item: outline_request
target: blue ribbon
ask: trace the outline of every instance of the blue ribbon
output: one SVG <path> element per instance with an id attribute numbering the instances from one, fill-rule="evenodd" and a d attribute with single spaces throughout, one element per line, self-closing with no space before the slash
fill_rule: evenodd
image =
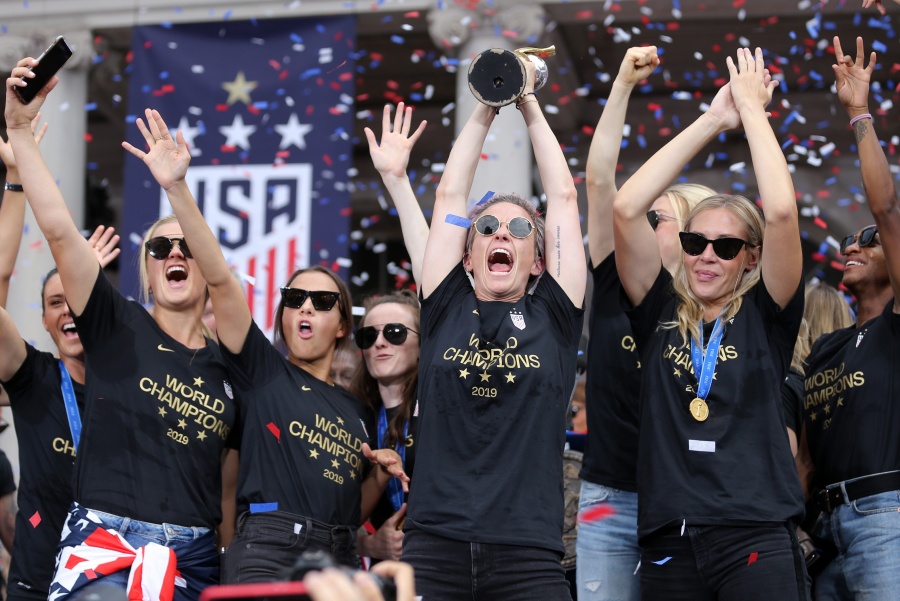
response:
<path id="1" fill-rule="evenodd" d="M 718 357 L 718 353 L 724 331 L 721 315 L 715 322 L 708 346 L 703 350 L 704 337 L 702 323 L 700 330 L 700 343 L 699 348 L 695 339 L 691 339 L 691 355 L 694 371 L 698 381 L 697 396 L 705 401 L 709 393 Z"/>
<path id="2" fill-rule="evenodd" d="M 82 424 L 75 396 L 73 385 L 69 373 L 62 360 L 58 360 L 61 377 L 61 388 L 73 443 L 77 451 L 79 443 L 82 428 Z"/>
<path id="3" fill-rule="evenodd" d="M 386 490 L 394 511 L 399 510 L 404 501 L 404 493 L 400 480 L 393 476 L 388 482 Z M 378 422 L 378 442 L 379 448 L 385 448 L 387 430 L 388 426 L 385 406 L 382 405 L 379 413 Z M 395 449 L 400 456 L 405 466 L 406 452 L 406 447 L 405 443 L 408 435 L 408 428 L 409 424 L 408 420 L 404 425 L 403 438 L 397 442 Z"/>

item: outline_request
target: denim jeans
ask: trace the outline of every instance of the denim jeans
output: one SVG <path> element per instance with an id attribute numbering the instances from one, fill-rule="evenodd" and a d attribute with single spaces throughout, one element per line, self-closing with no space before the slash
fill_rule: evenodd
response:
<path id="1" fill-rule="evenodd" d="M 176 585 L 174 589 L 174 601 L 197 601 L 202 591 L 209 586 L 219 584 L 219 559 L 216 547 L 216 538 L 215 531 L 208 528 L 179 526 L 172 524 L 157 524 L 139 521 L 91 509 L 109 528 L 115 529 L 128 543 L 137 548 L 152 542 L 171 548 L 175 551 L 178 563 L 177 568 L 186 582 L 186 588 Z M 128 570 L 121 570 L 92 581 L 78 590 L 77 598 L 83 598 L 87 593 L 102 591 L 104 587 L 114 587 L 122 591 L 126 590 L 129 573 Z"/>
<path id="2" fill-rule="evenodd" d="M 347 526 L 332 526 L 304 517 L 281 511 L 242 515 L 238 522 L 238 530 L 230 546 L 224 551 L 222 579 L 224 584 L 238 584 L 270 582 L 287 578 L 303 552 L 317 550 L 326 551 L 337 563 L 355 568 L 359 567 L 359 559 L 355 548 L 356 530 Z"/>
<path id="3" fill-rule="evenodd" d="M 613 512 L 606 518 L 589 522 L 579 522 L 577 541 L 577 568 L 576 575 L 579 601 L 637 601 L 640 597 L 640 577 L 635 573 L 641 557 L 641 551 L 637 539 L 637 520 L 638 504 L 637 493 L 624 491 L 582 480 L 578 514 L 604 504 Z"/>
<path id="4" fill-rule="evenodd" d="M 838 555 L 815 580 L 815 601 L 862 599 L 869 601 L 884 601 L 900 599 L 900 491 L 895 490 L 861 498 L 836 508 L 830 513 L 823 514 L 821 523 L 815 534 L 833 542 L 838 550 Z"/>
<path id="5" fill-rule="evenodd" d="M 641 566 L 641 598 L 648 601 L 769 601 L 809 601 L 809 585 L 802 552 L 797 541 L 794 524 L 760 525 L 744 527 L 714 526 L 687 526 L 682 537 L 679 526 L 644 539 Z"/>
<path id="6" fill-rule="evenodd" d="M 405 534 L 403 545 L 402 560 L 412 565 L 415 571 L 416 592 L 426 601 L 478 601 L 482 600 L 499 601 L 529 600 L 554 601 L 572 601 L 561 563 L 562 555 L 554 550 L 531 547 L 465 542 L 434 535 L 419 529 L 409 529 Z"/>

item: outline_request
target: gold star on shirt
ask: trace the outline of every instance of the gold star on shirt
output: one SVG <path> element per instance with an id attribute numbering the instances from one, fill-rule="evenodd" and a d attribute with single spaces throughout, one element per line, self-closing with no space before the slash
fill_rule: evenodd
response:
<path id="1" fill-rule="evenodd" d="M 255 81 L 247 81 L 243 71 L 239 71 L 234 81 L 230 82 L 224 82 L 221 87 L 229 93 L 226 103 L 229 106 L 239 101 L 247 105 L 251 104 L 250 92 L 257 88 L 258 83 Z"/>
<path id="2" fill-rule="evenodd" d="M 206 440 L 207 436 L 206 432 L 202 431 L 200 432 L 198 432 L 197 437 L 199 440 L 204 441 Z"/>
<path id="3" fill-rule="evenodd" d="M 459 371 L 460 374 L 459 377 L 464 379 L 468 377 L 468 375 L 470 375 L 467 369 L 468 368 L 465 368 Z"/>
<path id="4" fill-rule="evenodd" d="M 319 455 L 318 451 L 315 449 L 310 449 L 310 456 L 311 458 L 315 458 L 317 459 Z"/>
<path id="5" fill-rule="evenodd" d="M 166 415 L 166 411 L 164 407 L 159 407 L 158 410 L 159 414 L 161 417 L 165 417 Z"/>
<path id="6" fill-rule="evenodd" d="M 336 419 L 336 420 L 340 425 L 344 425 L 345 422 L 344 421 L 339 415 Z"/>
<path id="7" fill-rule="evenodd" d="M 826 405 L 823 409 L 826 415 L 829 415 L 831 410 L 830 406 L 828 405 Z"/>
<path id="8" fill-rule="evenodd" d="M 505 376 L 506 378 L 506 382 L 509 383 L 514 383 L 515 381 L 515 375 L 511 373 L 509 373 Z"/>
<path id="9" fill-rule="evenodd" d="M 812 421 L 816 421 L 817 417 L 815 412 L 812 412 L 810 415 L 811 422 Z"/>
<path id="10" fill-rule="evenodd" d="M 331 462 L 332 466 L 336 469 L 339 468 L 339 463 L 336 459 L 332 459 Z"/>
<path id="11" fill-rule="evenodd" d="M 837 406 L 843 406 L 843 397 L 839 397 L 837 401 Z"/>
<path id="12" fill-rule="evenodd" d="M 198 376 L 198 377 L 194 379 L 194 386 L 199 387 L 201 387 L 204 383 L 203 379 L 202 378 Z"/>
<path id="13" fill-rule="evenodd" d="M 184 429 L 186 428 L 186 424 L 185 420 L 181 419 L 179 419 L 178 423 L 178 427 Z"/>
<path id="14" fill-rule="evenodd" d="M 489 374 L 485 372 L 485 373 L 480 374 L 481 380 L 483 382 L 488 382 L 490 377 L 490 374 Z"/>
<path id="15" fill-rule="evenodd" d="M 355 471 L 351 470 L 350 473 L 350 477 L 355 480 L 356 476 L 356 475 Z"/>
<path id="16" fill-rule="evenodd" d="M 676 368 L 674 368 L 674 370 L 673 375 L 676 377 L 682 377 L 682 374 L 680 370 Z"/>

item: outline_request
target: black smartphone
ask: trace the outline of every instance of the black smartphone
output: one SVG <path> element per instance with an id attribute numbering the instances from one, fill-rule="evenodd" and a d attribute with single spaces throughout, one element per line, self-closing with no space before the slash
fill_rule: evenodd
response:
<path id="1" fill-rule="evenodd" d="M 38 58 L 39 64 L 31 70 L 36 75 L 32 78 L 26 78 L 27 87 L 15 87 L 15 92 L 22 103 L 29 104 L 66 62 L 72 56 L 73 52 L 66 43 L 63 36 L 59 36 Z"/>

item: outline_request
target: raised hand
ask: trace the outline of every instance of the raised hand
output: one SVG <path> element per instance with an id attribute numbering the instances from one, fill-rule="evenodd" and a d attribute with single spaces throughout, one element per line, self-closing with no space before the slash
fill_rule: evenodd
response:
<path id="1" fill-rule="evenodd" d="M 621 83 L 629 86 L 633 86 L 645 79 L 651 74 L 660 63 L 656 46 L 649 46 L 645 47 L 635 47 L 629 48 L 620 66 L 616 80 Z"/>
<path id="2" fill-rule="evenodd" d="M 380 449 L 372 450 L 367 443 L 362 443 L 362 450 L 365 457 L 371 462 L 380 466 L 382 470 L 401 481 L 404 492 L 408 492 L 408 485 L 410 479 L 403 470 L 402 460 L 398 453 L 392 449 Z"/>
<path id="3" fill-rule="evenodd" d="M 862 8 L 869 8 L 875 6 L 878 11 L 881 15 L 886 15 L 887 11 L 883 3 L 883 0 L 863 0 Z M 900 0 L 894 0 L 895 3 L 900 4 Z"/>
<path id="4" fill-rule="evenodd" d="M 122 142 L 123 148 L 145 163 L 160 186 L 167 190 L 184 179 L 191 158 L 189 150 L 179 130 L 174 141 L 165 122 L 157 110 L 145 109 L 145 116 L 147 121 L 146 126 L 142 119 L 138 118 L 136 124 L 144 138 L 149 149 L 149 153 L 136 148 L 127 142 Z"/>
<path id="5" fill-rule="evenodd" d="M 88 241 L 92 248 L 102 269 L 110 263 L 120 254 L 120 250 L 117 246 L 120 240 L 120 236 L 114 233 L 115 231 L 113 227 L 106 227 L 100 224 L 88 239 Z"/>
<path id="6" fill-rule="evenodd" d="M 767 72 L 763 60 L 762 50 L 757 48 L 754 55 L 748 48 L 738 48 L 736 64 L 729 56 L 726 61 L 730 74 L 731 93 L 736 107 L 739 112 L 756 108 L 765 108 L 771 99 L 774 88 L 779 83 L 769 77 L 767 82 Z"/>
<path id="7" fill-rule="evenodd" d="M 404 103 L 400 102 L 391 128 L 391 105 L 385 105 L 383 113 L 381 143 L 377 142 L 374 132 L 367 126 L 364 131 L 369 145 L 370 155 L 376 169 L 383 175 L 390 175 L 396 177 L 405 177 L 411 150 L 425 129 L 427 122 L 423 120 L 414 132 L 410 134 L 412 119 L 412 107 L 405 107 Z"/>
<path id="8" fill-rule="evenodd" d="M 867 112 L 869 89 L 869 85 L 876 61 L 876 53 L 871 51 L 868 66 L 864 66 L 865 59 L 864 52 L 864 43 L 862 37 L 856 37 L 856 55 L 855 59 L 843 53 L 839 39 L 836 35 L 833 40 L 835 52 L 836 64 L 832 66 L 835 73 L 838 98 L 848 111 L 852 113 L 862 113 Z"/>
<path id="9" fill-rule="evenodd" d="M 6 94 L 5 117 L 8 130 L 30 127 L 32 122 L 38 117 L 41 106 L 49 93 L 58 84 L 59 78 L 54 76 L 29 104 L 23 104 L 14 91 L 16 87 L 26 87 L 34 76 L 31 68 L 37 65 L 38 61 L 30 56 L 20 60 L 12 70 L 10 77 L 6 81 Z"/>
<path id="10" fill-rule="evenodd" d="M 0 159 L 8 170 L 17 169 L 17 165 L 15 159 L 11 146 L 8 141 L 5 141 L 0 138 Z M 39 112 L 31 122 L 31 128 L 37 143 L 40 143 L 46 132 L 48 127 L 47 123 L 43 124 L 40 129 L 36 131 L 40 118 Z"/>

